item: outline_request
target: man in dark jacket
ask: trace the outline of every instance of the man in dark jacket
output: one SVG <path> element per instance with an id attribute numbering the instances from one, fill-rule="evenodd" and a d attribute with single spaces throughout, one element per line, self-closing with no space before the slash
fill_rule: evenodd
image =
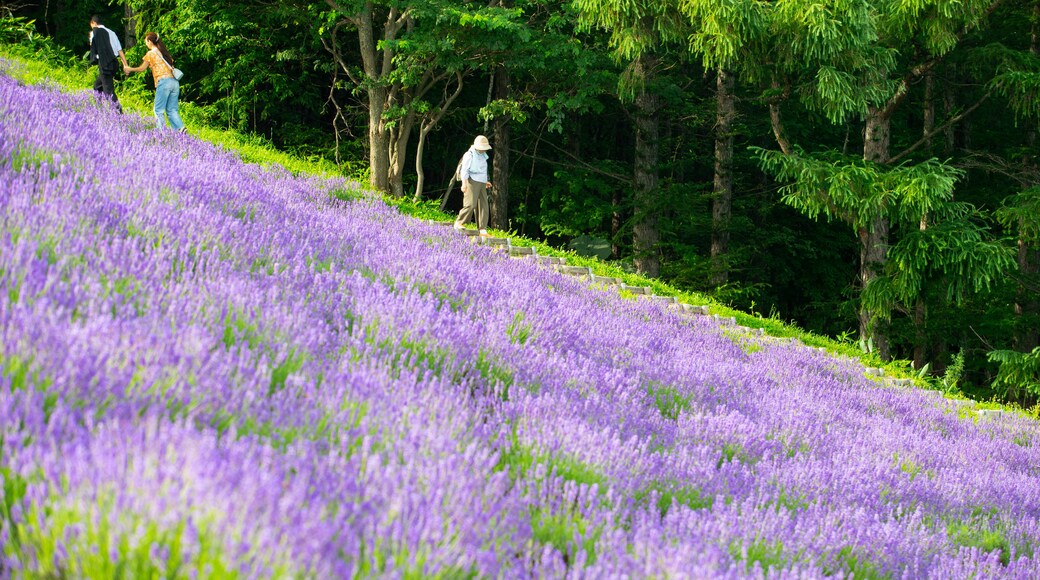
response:
<path id="1" fill-rule="evenodd" d="M 117 58 L 114 48 L 118 42 L 113 33 L 102 25 L 99 16 L 95 15 L 91 18 L 90 25 L 92 29 L 90 40 L 90 51 L 89 56 L 90 64 L 98 64 L 98 75 L 94 84 L 94 90 L 108 96 L 116 106 L 118 110 L 122 112 L 121 105 L 115 93 L 114 85 L 115 77 L 118 67 Z"/>

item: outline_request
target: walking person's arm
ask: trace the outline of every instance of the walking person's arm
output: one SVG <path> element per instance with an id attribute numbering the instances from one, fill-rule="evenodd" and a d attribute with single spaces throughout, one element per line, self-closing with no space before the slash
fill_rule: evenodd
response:
<path id="1" fill-rule="evenodd" d="M 472 159 L 472 155 L 470 151 L 467 151 L 463 156 L 461 169 L 459 174 L 461 181 L 461 188 L 463 192 L 468 192 L 468 185 L 470 178 L 470 171 Z"/>
<path id="2" fill-rule="evenodd" d="M 148 69 L 149 65 L 147 61 L 143 61 L 140 65 L 136 67 L 131 67 L 127 64 L 124 64 L 124 73 L 129 74 L 135 72 L 141 72 Z"/>

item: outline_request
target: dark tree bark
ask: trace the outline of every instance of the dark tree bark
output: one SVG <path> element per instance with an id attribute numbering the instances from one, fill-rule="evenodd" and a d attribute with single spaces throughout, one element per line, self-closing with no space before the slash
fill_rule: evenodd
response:
<path id="1" fill-rule="evenodd" d="M 660 112 L 662 105 L 660 97 L 645 86 L 651 82 L 648 77 L 635 100 L 635 119 L 634 208 L 633 248 L 636 271 L 644 276 L 655 277 L 659 275 L 660 265 L 657 249 L 659 238 L 656 210 L 659 182 L 658 176 L 659 154 Z M 648 76 L 654 67 L 651 57 L 644 57 L 639 64 Z"/>
<path id="2" fill-rule="evenodd" d="M 883 210 L 879 216 L 867 216 L 867 224 L 860 227 L 858 232 L 860 243 L 860 280 L 861 288 L 865 288 L 880 275 L 885 265 L 889 234 L 889 221 Z M 867 116 L 864 145 L 864 160 L 882 164 L 888 163 L 890 146 L 890 108 L 883 109 L 871 107 Z M 858 316 L 860 336 L 871 341 L 876 352 L 886 361 L 890 357 L 888 337 L 879 313 L 870 311 L 861 306 Z"/>
<path id="3" fill-rule="evenodd" d="M 712 235 L 710 252 L 711 260 L 711 281 L 716 287 L 728 283 L 728 261 L 733 194 L 733 176 L 732 171 L 734 140 L 733 125 L 736 115 L 736 107 L 734 89 L 735 82 L 734 75 L 724 70 L 718 70 L 717 75 L 714 177 L 712 212 Z"/>
<path id="4" fill-rule="evenodd" d="M 137 44 L 137 27 L 138 23 L 137 14 L 133 9 L 129 2 L 124 2 L 124 13 L 126 21 L 124 33 L 124 40 L 123 42 L 124 48 L 128 50 Z"/>
<path id="5" fill-rule="evenodd" d="M 509 176 L 511 160 L 510 156 L 511 142 L 511 118 L 507 115 L 499 115 L 494 120 L 493 138 L 495 147 L 493 158 L 492 179 L 493 187 L 490 193 L 490 225 L 495 228 L 503 230 L 509 229 Z M 495 73 L 495 99 L 504 100 L 511 98 L 511 79 L 509 71 L 506 67 L 499 66 Z"/>

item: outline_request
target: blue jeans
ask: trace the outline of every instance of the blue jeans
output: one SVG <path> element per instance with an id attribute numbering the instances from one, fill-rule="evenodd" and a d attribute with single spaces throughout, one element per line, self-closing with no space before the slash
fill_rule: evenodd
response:
<path id="1" fill-rule="evenodd" d="M 154 113 L 157 119 L 157 128 L 165 128 L 166 124 L 163 114 L 165 114 L 169 121 L 169 125 L 176 130 L 182 130 L 185 126 L 179 115 L 178 106 L 178 99 L 180 90 L 180 86 L 178 81 L 171 77 L 167 77 L 160 80 L 157 84 L 154 103 Z"/>

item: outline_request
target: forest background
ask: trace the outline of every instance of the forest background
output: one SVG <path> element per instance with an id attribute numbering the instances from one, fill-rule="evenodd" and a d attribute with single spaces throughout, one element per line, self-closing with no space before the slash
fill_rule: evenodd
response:
<path id="1" fill-rule="evenodd" d="M 1040 396 L 1040 169 L 1036 155 L 1040 99 L 1040 0 L 629 0 L 508 0 L 146 1 L 48 0 L 3 3 L 0 42 L 59 46 L 61 57 L 81 65 L 92 13 L 120 35 L 131 63 L 141 60 L 144 31 L 157 31 L 186 73 L 181 94 L 212 125 L 263 137 L 286 152 L 331 163 L 391 197 L 410 198 L 451 211 L 461 204 L 459 188 L 448 190 L 458 159 L 478 133 L 488 134 L 493 144 L 492 226 L 610 260 L 683 289 L 702 291 L 733 307 L 794 322 L 808 330 L 856 342 L 886 359 L 906 359 L 920 373 L 944 377 L 970 396 L 1033 405 Z M 151 84 L 149 74 L 122 79 L 116 91 Z"/>

